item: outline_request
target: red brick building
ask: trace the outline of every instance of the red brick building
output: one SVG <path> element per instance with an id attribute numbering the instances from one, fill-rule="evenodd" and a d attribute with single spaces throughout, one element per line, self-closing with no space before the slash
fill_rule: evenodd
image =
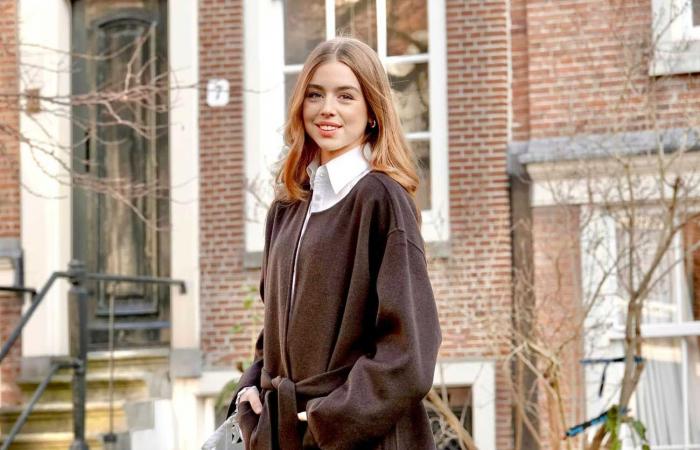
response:
<path id="1" fill-rule="evenodd" d="M 607 159 L 609 142 L 624 141 L 624 154 L 644 153 L 657 139 L 697 125 L 699 53 L 698 3 L 681 0 L 562 0 L 558 1 L 506 0 L 245 1 L 87 0 L 0 0 L 0 285 L 15 283 L 21 249 L 24 284 L 36 287 L 74 258 L 85 259 L 90 270 L 173 277 L 187 282 L 187 292 L 95 287 L 91 339 L 95 369 L 93 410 L 110 415 L 99 365 L 109 359 L 105 309 L 112 297 L 120 314 L 116 357 L 124 401 L 117 408 L 118 429 L 134 448 L 194 448 L 213 430 L 216 394 L 250 356 L 251 342 L 261 324 L 257 293 L 265 206 L 270 198 L 270 169 L 281 151 L 286 98 L 306 55 L 319 41 L 338 35 L 355 35 L 375 48 L 388 71 L 404 128 L 423 169 L 418 201 L 444 338 L 435 385 L 443 385 L 480 449 L 548 448 L 562 444 L 554 436 L 605 409 L 595 397 L 600 372 L 585 372 L 577 360 L 590 353 L 582 310 L 587 282 L 583 226 L 597 206 L 582 197 L 557 196 L 551 180 L 573 181 L 572 162 Z M 130 62 L 106 63 L 78 55 L 104 55 L 131 42 L 142 35 L 149 53 L 133 63 L 168 75 L 170 95 L 153 99 L 168 110 L 148 116 L 146 130 L 166 130 L 147 139 L 111 124 L 97 123 L 87 108 L 51 104 L 49 99 L 106 89 L 104 74 L 124 73 Z M 1 368 L 0 397 L 5 435 L 22 399 L 46 372 L 51 357 L 68 354 L 70 330 L 66 284 L 52 289 Z M 523 330 L 561 349 L 564 424 L 554 418 L 542 386 L 531 397 L 534 431 L 520 422 L 512 387 L 514 343 Z M 692 406 L 697 394 L 692 338 L 697 329 L 697 314 L 678 318 L 680 334 L 667 336 L 680 359 L 655 371 L 661 376 L 685 375 L 675 398 L 684 407 L 674 411 L 675 427 L 659 422 L 658 449 L 670 443 L 689 450 L 700 443 L 692 424 L 700 422 Z M 142 227 L 120 203 L 65 182 L 65 166 L 82 175 L 100 166 L 104 179 L 126 173 L 136 181 L 163 183 L 168 192 L 135 207 L 145 218 L 170 227 Z M 0 335 L 5 339 L 19 318 L 21 301 L 13 293 L 0 295 Z M 135 399 L 169 419 L 134 427 Z M 106 423 L 88 418 L 90 436 L 97 443 Z M 39 90 L 39 111 L 30 109 L 25 96 Z M 43 407 L 70 411 L 57 395 Z M 610 369 L 606 394 L 613 395 L 616 372 Z M 109 133 L 123 133 L 114 148 L 107 146 Z M 23 438 L 43 430 L 30 424 Z M 659 48 L 653 61 L 642 49 Z M 621 341 L 608 337 L 613 354 Z M 648 115 L 651 95 L 658 114 Z M 523 386 L 538 385 L 528 374 Z M 523 319 L 518 307 L 534 312 Z M 110 236 L 127 237 L 111 245 Z M 684 239 L 694 241 L 690 227 Z"/>

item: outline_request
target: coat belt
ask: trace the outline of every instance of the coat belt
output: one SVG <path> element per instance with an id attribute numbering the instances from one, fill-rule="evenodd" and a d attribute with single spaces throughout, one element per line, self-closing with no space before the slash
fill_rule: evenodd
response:
<path id="1" fill-rule="evenodd" d="M 280 450 L 302 450 L 302 444 L 297 429 L 298 423 L 297 396 L 313 398 L 326 396 L 339 387 L 345 382 L 352 366 L 349 365 L 295 382 L 288 378 L 280 376 L 273 377 L 263 368 L 261 375 L 261 387 L 268 391 L 265 396 L 264 410 L 261 419 L 266 415 L 270 420 L 259 420 L 255 433 L 258 441 L 265 440 L 272 449 L 273 423 L 277 424 L 278 441 Z M 277 411 L 270 410 L 273 403 L 277 404 Z"/>

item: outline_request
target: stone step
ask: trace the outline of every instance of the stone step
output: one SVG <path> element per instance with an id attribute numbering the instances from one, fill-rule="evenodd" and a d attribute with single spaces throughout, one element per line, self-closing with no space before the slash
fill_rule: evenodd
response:
<path id="1" fill-rule="evenodd" d="M 73 432 L 47 432 L 45 433 L 35 433 L 27 434 L 21 433 L 17 435 L 10 446 L 10 450 L 65 450 L 70 447 L 74 439 Z M 104 449 L 102 439 L 102 435 L 94 434 L 88 434 L 86 437 L 86 442 L 91 450 L 100 450 Z M 0 438 L 0 443 L 4 443 L 6 436 Z"/>
<path id="2" fill-rule="evenodd" d="M 170 348 L 154 348 L 150 349 L 118 350 L 114 352 L 113 360 L 110 364 L 110 351 L 93 351 L 88 353 L 88 361 L 87 374 L 108 373 L 112 370 L 116 373 L 144 373 L 165 374 L 169 371 L 170 353 Z M 48 359 L 35 362 L 31 361 L 23 361 L 21 371 L 20 378 L 27 379 L 36 379 L 41 378 L 48 373 L 52 362 Z M 66 368 L 57 371 L 56 375 L 72 375 L 72 369 Z M 67 357 L 57 359 L 68 359 Z"/>
<path id="3" fill-rule="evenodd" d="M 161 371 L 169 367 L 170 348 L 153 348 L 151 349 L 116 350 L 113 357 L 115 370 L 122 369 L 126 371 L 139 372 L 144 372 Z M 110 352 L 106 351 L 93 351 L 88 353 L 88 373 L 95 372 L 109 371 Z"/>
<path id="4" fill-rule="evenodd" d="M 57 402 L 45 404 L 36 404 L 21 430 L 22 434 L 44 433 L 51 432 L 73 432 L 73 418 L 72 403 L 64 402 Z M 86 405 L 86 433 L 105 433 L 109 431 L 110 421 L 110 408 L 108 402 L 91 402 Z M 0 408 L 0 435 L 5 435 L 9 433 L 13 425 L 24 409 L 24 405 L 15 407 Z M 113 415 L 114 433 L 127 431 L 126 419 L 123 407 L 124 402 L 114 402 Z"/>
<path id="5" fill-rule="evenodd" d="M 115 373 L 112 387 L 114 400 L 130 401 L 147 400 L 150 396 L 149 381 L 152 375 L 147 373 L 127 372 Z M 72 401 L 72 376 L 67 374 L 62 374 L 54 376 L 39 400 L 41 404 Z M 109 373 L 100 372 L 87 374 L 87 402 L 109 402 Z M 21 378 L 17 380 L 25 402 L 29 401 L 38 386 L 43 380 L 37 377 L 31 378 Z"/>

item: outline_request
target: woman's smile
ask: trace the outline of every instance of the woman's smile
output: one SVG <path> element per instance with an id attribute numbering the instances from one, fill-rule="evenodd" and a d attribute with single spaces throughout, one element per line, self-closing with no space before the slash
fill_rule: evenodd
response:
<path id="1" fill-rule="evenodd" d="M 329 122 L 321 122 L 316 124 L 320 131 L 320 136 L 326 138 L 331 138 L 335 136 L 337 130 L 341 128 L 341 125 L 335 123 Z"/>

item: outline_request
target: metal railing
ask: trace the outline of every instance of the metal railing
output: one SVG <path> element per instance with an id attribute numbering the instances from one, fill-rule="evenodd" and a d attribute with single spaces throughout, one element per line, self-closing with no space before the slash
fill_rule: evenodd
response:
<path id="1" fill-rule="evenodd" d="M 182 294 L 187 291 L 184 281 L 161 277 L 129 276 L 87 272 L 83 262 L 74 260 L 69 263 L 68 271 L 54 271 L 40 290 L 18 286 L 0 286 L 0 291 L 12 292 L 32 295 L 31 303 L 0 351 L 0 363 L 5 358 L 49 290 L 57 279 L 67 279 L 71 285 L 69 293 L 69 308 L 75 308 L 77 319 L 72 322 L 70 349 L 70 358 L 55 358 L 47 375 L 35 391 L 25 409 L 16 421 L 7 437 L 4 438 L 1 450 L 7 450 L 27 420 L 37 402 L 58 370 L 68 368 L 73 369 L 73 381 L 72 385 L 74 438 L 70 450 L 88 450 L 88 446 L 85 439 L 85 418 L 88 330 L 88 292 L 86 286 L 86 281 L 117 282 L 125 282 L 151 284 L 178 285 Z"/>

